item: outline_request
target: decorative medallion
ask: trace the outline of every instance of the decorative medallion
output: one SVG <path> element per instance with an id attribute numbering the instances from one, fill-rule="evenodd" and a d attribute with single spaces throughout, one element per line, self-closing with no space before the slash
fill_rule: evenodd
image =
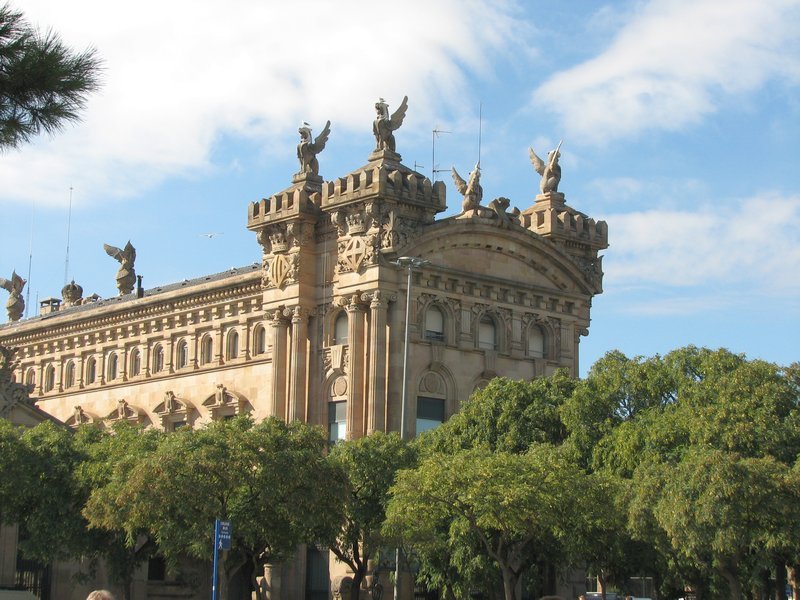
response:
<path id="1" fill-rule="evenodd" d="M 292 265 L 286 254 L 279 254 L 274 256 L 269 266 L 269 278 L 271 283 L 276 287 L 283 288 L 290 276 L 292 271 Z"/>

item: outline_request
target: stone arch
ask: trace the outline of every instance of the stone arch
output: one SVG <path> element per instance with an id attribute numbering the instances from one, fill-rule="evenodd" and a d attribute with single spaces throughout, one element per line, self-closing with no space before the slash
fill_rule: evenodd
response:
<path id="1" fill-rule="evenodd" d="M 222 384 L 218 384 L 214 393 L 206 398 L 201 405 L 210 412 L 212 420 L 220 420 L 247 413 L 252 412 L 252 407 L 249 401 L 240 393 L 230 390 Z"/>

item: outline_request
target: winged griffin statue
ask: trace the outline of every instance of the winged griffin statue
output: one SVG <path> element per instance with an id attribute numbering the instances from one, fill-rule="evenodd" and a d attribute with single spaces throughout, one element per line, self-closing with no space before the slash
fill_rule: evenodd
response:
<path id="1" fill-rule="evenodd" d="M 26 281 L 14 271 L 10 280 L 2 278 L 0 278 L 0 287 L 8 291 L 10 295 L 6 305 L 10 322 L 17 321 L 23 316 L 25 304 L 22 293 Z"/>
<path id="2" fill-rule="evenodd" d="M 298 130 L 300 137 L 300 141 L 297 147 L 297 156 L 300 163 L 300 170 L 297 176 L 308 175 L 319 176 L 319 164 L 316 155 L 323 151 L 330 134 L 330 120 L 328 120 L 323 130 L 317 137 L 312 140 L 312 135 L 310 126 L 307 122 L 303 122 Z"/>
<path id="3" fill-rule="evenodd" d="M 476 210 L 480 205 L 483 195 L 483 191 L 480 182 L 480 165 L 478 163 L 470 174 L 467 182 L 459 174 L 453 166 L 452 171 L 452 176 L 456 187 L 458 191 L 464 198 L 462 204 L 462 212 L 466 212 L 472 210 Z"/>
<path id="4" fill-rule="evenodd" d="M 541 193 L 557 192 L 559 183 L 561 178 L 561 168 L 558 162 L 560 155 L 560 150 L 563 140 L 559 142 L 556 149 L 548 153 L 547 163 L 537 156 L 533 149 L 529 147 L 529 154 L 532 165 L 538 174 L 541 175 L 540 187 Z"/>
<path id="5" fill-rule="evenodd" d="M 104 249 L 108 255 L 114 258 L 121 264 L 116 276 L 117 287 L 121 295 L 132 293 L 134 284 L 136 280 L 136 275 L 134 269 L 134 263 L 136 256 L 135 247 L 134 249 L 129 240 L 123 250 L 116 247 L 104 244 Z"/>
<path id="6" fill-rule="evenodd" d="M 388 105 L 382 97 L 375 105 L 377 116 L 373 123 L 373 130 L 376 140 L 376 151 L 387 150 L 395 153 L 395 140 L 393 132 L 399 128 L 402 124 L 408 108 L 408 98 L 406 95 L 396 111 L 389 116 Z"/>

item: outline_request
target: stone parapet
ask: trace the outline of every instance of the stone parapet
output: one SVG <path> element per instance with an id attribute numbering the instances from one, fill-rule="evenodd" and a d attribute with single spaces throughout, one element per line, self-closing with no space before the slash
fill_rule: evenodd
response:
<path id="1" fill-rule="evenodd" d="M 251 202 L 248 208 L 248 229 L 256 230 L 267 224 L 285 221 L 295 218 L 300 215 L 314 215 L 319 214 L 319 208 L 321 200 L 321 194 L 301 186 L 295 186 L 256 202 Z"/>
<path id="2" fill-rule="evenodd" d="M 597 221 L 570 207 L 566 204 L 564 195 L 557 192 L 550 192 L 536 196 L 536 201 L 533 206 L 521 212 L 520 221 L 523 227 L 540 235 L 559 241 L 569 241 L 580 242 L 587 245 L 596 251 L 608 248 L 608 229 L 605 221 Z"/>

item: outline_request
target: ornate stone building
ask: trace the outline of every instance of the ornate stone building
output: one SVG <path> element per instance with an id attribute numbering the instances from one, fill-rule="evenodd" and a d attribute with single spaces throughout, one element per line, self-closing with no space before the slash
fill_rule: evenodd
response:
<path id="1" fill-rule="evenodd" d="M 272 415 L 326 426 L 332 439 L 356 438 L 378 430 L 400 430 L 405 335 L 408 330 L 407 396 L 405 432 L 409 437 L 448 418 L 473 391 L 494 376 L 531 379 L 564 367 L 577 375 L 580 337 L 588 333 L 592 297 L 602 291 L 601 250 L 607 247 L 607 226 L 570 207 L 552 184 L 523 210 L 509 210 L 510 200 L 501 197 L 482 206 L 478 169 L 468 185 L 453 174 L 464 197 L 463 212 L 453 217 L 436 219 L 446 209 L 445 186 L 403 165 L 391 133 L 403 118 L 379 112 L 375 127 L 377 146 L 364 166 L 329 182 L 317 175 L 316 154 L 323 150 L 329 128 L 313 144 L 304 129 L 298 152 L 302 168 L 289 188 L 247 206 L 248 226 L 261 246 L 260 262 L 238 269 L 107 299 L 84 299 L 67 285 L 63 302 L 48 300 L 40 316 L 0 325 L 0 344 L 19 348 L 16 381 L 29 384 L 38 406 L 69 425 L 126 420 L 171 430 L 249 411 L 257 420 Z M 305 579 L 302 559 L 283 580 L 281 598 L 302 598 Z M 544 175 L 551 179 L 557 155 Z"/>

